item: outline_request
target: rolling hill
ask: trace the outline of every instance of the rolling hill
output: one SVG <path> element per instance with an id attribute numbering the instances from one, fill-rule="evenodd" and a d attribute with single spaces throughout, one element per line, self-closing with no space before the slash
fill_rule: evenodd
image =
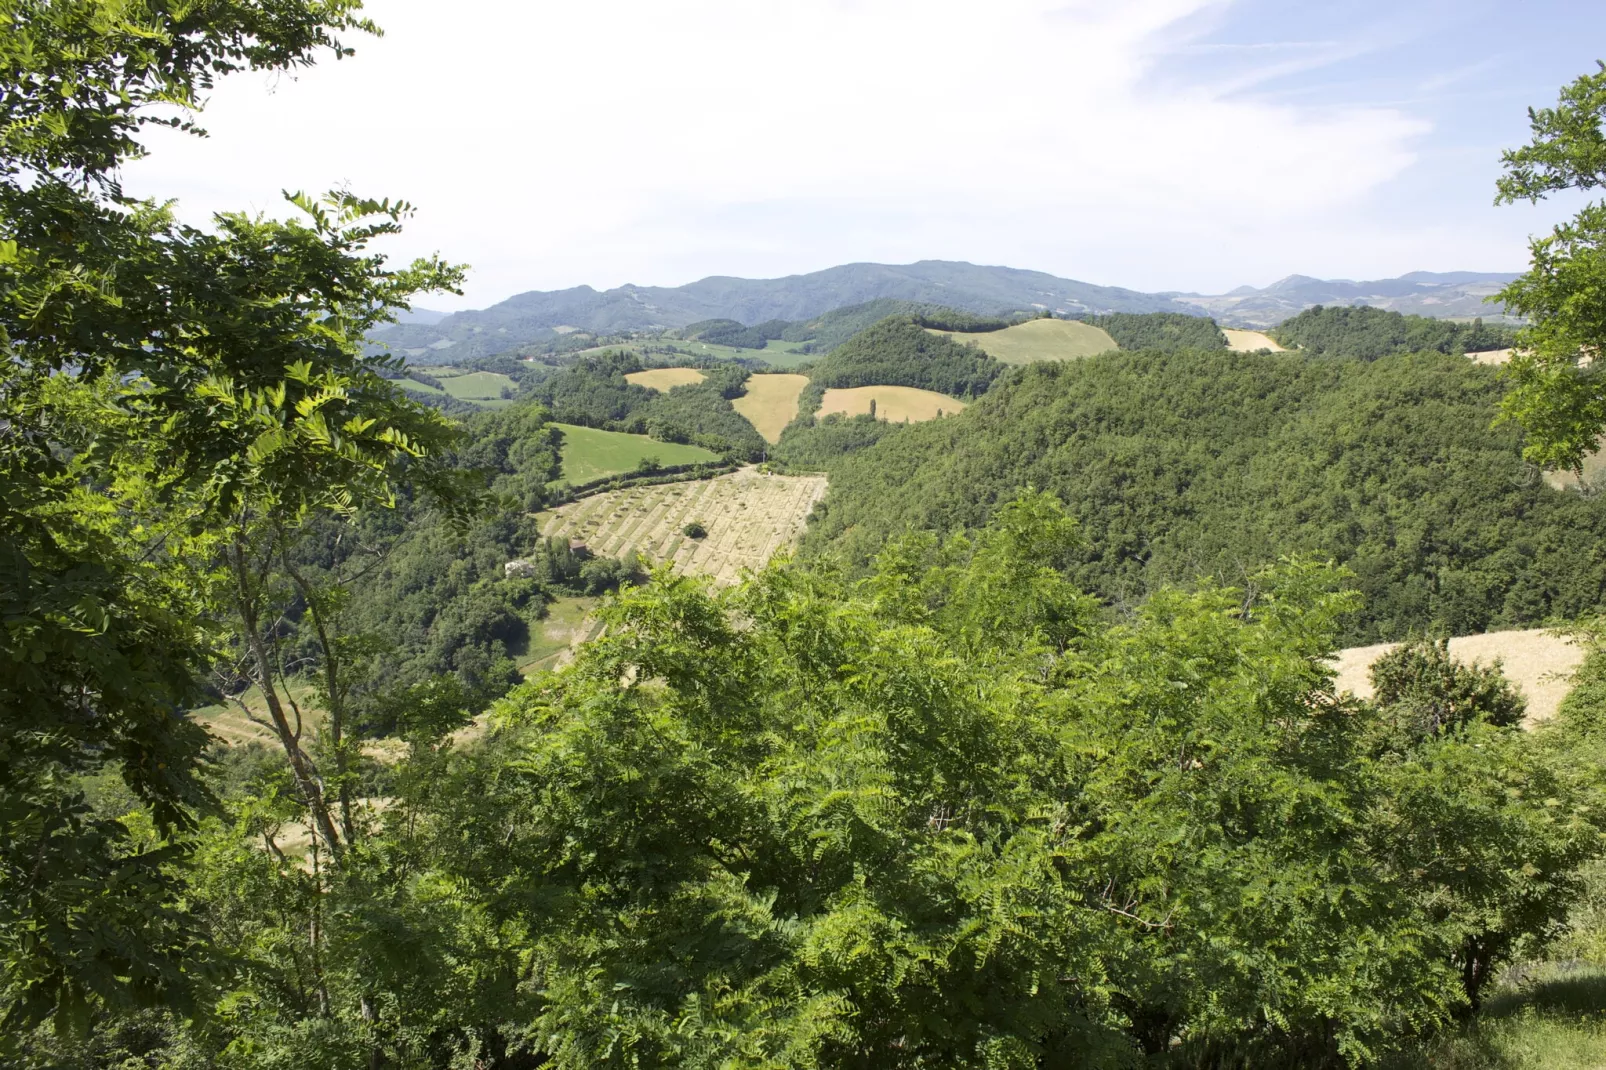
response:
<path id="1" fill-rule="evenodd" d="M 1260 328 L 1274 326 L 1311 306 L 1360 305 L 1437 318 L 1482 318 L 1494 321 L 1503 320 L 1502 307 L 1484 302 L 1517 276 L 1508 273 L 1452 272 L 1446 273 L 1412 272 L 1397 278 L 1371 281 L 1325 280 L 1294 274 L 1261 289 L 1245 286 L 1219 296 L 1173 293 L 1164 295 L 1212 315 L 1225 326 Z"/>
<path id="2" fill-rule="evenodd" d="M 1393 279 L 1359 282 L 1292 275 L 1262 289 L 1244 286 L 1221 296 L 1179 292 L 1151 293 L 1066 279 L 1042 272 L 951 261 L 928 260 L 906 265 L 857 263 L 772 280 L 713 276 L 678 287 L 628 285 L 601 291 L 588 286 L 519 294 L 488 308 L 443 316 L 421 310 L 374 334 L 373 341 L 429 363 L 449 363 L 555 341 L 569 334 L 601 335 L 678 328 L 705 321 L 730 320 L 749 325 L 781 320 L 808 321 L 835 310 L 885 301 L 937 306 L 983 315 L 1049 310 L 1061 316 L 1164 312 L 1214 317 L 1226 327 L 1269 328 L 1310 306 L 1360 304 L 1441 318 L 1499 318 L 1499 310 L 1482 302 L 1514 276 L 1508 274 L 1467 272 L 1415 272 Z M 909 309 L 881 307 L 867 311 L 866 322 Z"/>
<path id="3" fill-rule="evenodd" d="M 849 264 L 807 274 L 760 280 L 713 276 L 679 287 L 624 286 L 600 292 L 587 285 L 559 291 L 530 291 L 483 310 L 456 313 L 432 324 L 418 322 L 391 325 L 374 339 L 415 358 L 427 355 L 434 361 L 459 360 L 502 352 L 578 330 L 600 333 L 682 327 L 705 320 L 728 319 L 751 325 L 771 320 L 805 320 L 839 308 L 885 299 L 924 303 L 989 315 L 1018 310 L 1051 310 L 1061 314 L 1168 311 L 1191 312 L 1195 309 L 1165 296 L 1065 279 L 1041 272 L 960 262 L 929 260 L 907 265 Z"/>

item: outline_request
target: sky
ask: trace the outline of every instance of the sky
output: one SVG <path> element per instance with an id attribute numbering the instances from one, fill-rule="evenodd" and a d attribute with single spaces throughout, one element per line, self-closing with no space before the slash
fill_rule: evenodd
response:
<path id="1" fill-rule="evenodd" d="M 1327 278 L 1381 279 L 1414 270 L 1522 271 L 1528 239 L 1576 210 L 1579 200 L 1494 208 L 1500 151 L 1527 140 L 1527 106 L 1553 104 L 1561 85 L 1606 59 L 1606 3 L 1587 0 L 570 0 L 370 0 L 366 9 L 385 35 L 355 38 L 356 56 L 290 74 L 242 74 L 218 84 L 201 119 L 205 140 L 159 129 L 146 138 L 152 153 L 125 170 L 129 192 L 176 201 L 184 219 L 202 225 L 218 210 L 288 214 L 281 191 L 340 188 L 412 202 L 417 214 L 380 250 L 401 260 L 434 252 L 471 266 L 464 294 L 423 297 L 419 306 L 448 310 L 481 307 L 530 289 L 682 284 L 709 275 L 776 277 L 857 261 L 971 260 L 1141 290 L 1216 293 L 1297 273 Z"/>

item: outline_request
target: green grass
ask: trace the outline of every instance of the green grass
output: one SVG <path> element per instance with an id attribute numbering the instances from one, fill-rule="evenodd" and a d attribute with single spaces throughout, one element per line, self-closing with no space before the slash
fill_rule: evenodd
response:
<path id="1" fill-rule="evenodd" d="M 812 353 L 802 353 L 797 351 L 807 343 L 770 340 L 763 351 L 758 351 L 753 354 L 777 369 L 791 369 L 820 359 L 820 354 Z"/>
<path id="2" fill-rule="evenodd" d="M 660 442 L 643 435 L 634 435 L 554 423 L 564 436 L 561 454 L 562 478 L 571 484 L 578 484 L 612 475 L 633 472 L 644 458 L 655 457 L 666 466 L 718 460 L 717 454 L 697 446 Z"/>
<path id="3" fill-rule="evenodd" d="M 600 599 L 587 597 L 560 597 L 547 607 L 547 614 L 531 628 L 531 638 L 527 649 L 519 660 L 519 670 L 526 674 L 555 667 L 560 656 L 577 636 L 591 611 Z"/>
<path id="4" fill-rule="evenodd" d="M 1606 1066 L 1606 968 L 1584 965 L 1548 965 L 1528 977 L 1505 983 L 1475 1020 L 1439 1036 L 1383 1065 L 1392 1070 L 1592 1070 Z"/>
<path id="5" fill-rule="evenodd" d="M 410 392 L 425 395 L 446 395 L 486 408 L 499 408 L 511 401 L 500 396 L 504 387 L 516 390 L 516 382 L 504 374 L 480 371 L 467 371 L 453 367 L 429 366 L 414 369 L 440 380 L 442 386 L 438 388 L 410 379 L 398 380 L 397 385 Z"/>

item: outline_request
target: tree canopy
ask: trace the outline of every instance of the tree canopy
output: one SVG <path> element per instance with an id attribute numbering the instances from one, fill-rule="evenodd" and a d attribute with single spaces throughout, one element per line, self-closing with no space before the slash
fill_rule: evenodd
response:
<path id="1" fill-rule="evenodd" d="M 1547 467 L 1579 470 L 1606 428 L 1606 391 L 1598 358 L 1606 344 L 1606 201 L 1587 204 L 1569 221 L 1530 241 L 1531 268 L 1497 296 L 1531 323 L 1520 333 L 1509 371 L 1513 385 L 1503 410 L 1528 432 L 1527 457 Z M 1606 65 L 1599 72 L 1582 76 L 1563 88 L 1556 108 L 1530 109 L 1531 143 L 1502 155 L 1506 173 L 1499 181 L 1496 203 L 1533 202 L 1567 189 L 1592 190 L 1606 183 Z"/>
<path id="2" fill-rule="evenodd" d="M 957 418 L 900 429 L 833 461 L 821 433 L 800 427 L 783 440 L 781 456 L 808 455 L 831 474 L 831 491 L 806 539 L 805 550 L 863 564 L 887 537 L 909 528 L 944 531 L 976 526 L 1025 486 L 1055 491 L 1088 535 L 1071 568 L 1080 583 L 1114 604 L 1133 604 L 1160 584 L 1187 584 L 1202 575 L 1238 582 L 1254 565 L 1297 550 L 1333 558 L 1354 570 L 1366 604 L 1344 629 L 1358 643 L 1432 632 L 1465 634 L 1593 611 L 1606 591 L 1606 507 L 1599 498 L 1557 492 L 1524 468 L 1521 435 L 1512 427 L 1491 427 L 1502 390 L 1495 369 L 1436 353 L 1385 357 L 1373 362 L 1313 360 L 1302 354 L 1258 355 L 1212 352 L 1121 353 L 1015 369 Z"/>
<path id="3" fill-rule="evenodd" d="M 1313 356 L 1374 360 L 1398 353 L 1434 351 L 1451 355 L 1510 348 L 1515 336 L 1511 329 L 1475 322 L 1470 324 L 1406 314 L 1366 306 L 1332 307 L 1317 306 L 1303 311 L 1271 331 L 1278 344 L 1301 350 Z"/>

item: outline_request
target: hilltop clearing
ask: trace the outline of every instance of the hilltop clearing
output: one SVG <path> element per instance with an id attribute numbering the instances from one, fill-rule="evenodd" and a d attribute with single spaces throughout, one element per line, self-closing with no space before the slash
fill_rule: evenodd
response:
<path id="1" fill-rule="evenodd" d="M 1228 348 L 1236 352 L 1257 352 L 1263 350 L 1274 352 L 1284 352 L 1285 348 L 1263 332 L 1230 328 L 1222 328 L 1222 332 L 1226 339 Z"/>
<path id="2" fill-rule="evenodd" d="M 746 379 L 746 393 L 730 402 L 735 410 L 749 421 L 764 439 L 771 444 L 778 442 L 783 429 L 797 416 L 799 397 L 809 382 L 808 376 L 799 374 L 753 374 Z"/>
<path id="3" fill-rule="evenodd" d="M 1048 360 L 1070 360 L 1120 348 L 1105 330 L 1087 323 L 1071 320 L 1038 318 L 1000 330 L 974 333 L 932 332 L 959 342 L 972 344 L 1002 363 L 1016 365 Z"/>
<path id="4" fill-rule="evenodd" d="M 561 507 L 540 519 L 544 536 L 583 541 L 589 553 L 613 558 L 634 554 L 653 564 L 669 563 L 683 573 L 712 576 L 719 584 L 735 582 L 743 568 L 759 568 L 778 551 L 795 544 L 811 508 L 825 493 L 826 479 L 819 476 L 779 476 L 748 468 L 715 479 L 632 488 L 601 494 Z M 687 534 L 687 526 L 696 523 L 707 533 L 696 538 Z"/>
<path id="5" fill-rule="evenodd" d="M 1570 639 L 1559 637 L 1544 629 L 1525 629 L 1471 635 L 1449 639 L 1449 654 L 1461 663 L 1491 665 L 1498 661 L 1504 675 L 1527 700 L 1525 723 L 1531 725 L 1552 717 L 1573 686 L 1572 676 L 1584 659 L 1585 651 Z M 1369 700 L 1374 695 L 1368 671 L 1377 658 L 1401 646 L 1396 642 L 1345 649 L 1338 654 L 1336 688 Z"/>
<path id="6" fill-rule="evenodd" d="M 562 433 L 561 458 L 562 480 L 577 485 L 608 476 L 634 472 L 650 471 L 650 467 L 717 462 L 720 456 L 699 446 L 659 441 L 646 436 L 601 430 L 576 425 L 554 423 L 553 427 Z"/>
<path id="7" fill-rule="evenodd" d="M 873 402 L 875 418 L 894 423 L 919 422 L 957 413 L 966 407 L 966 402 L 948 395 L 922 389 L 897 386 L 869 386 L 850 388 L 834 388 L 825 390 L 818 415 L 822 417 L 834 414 L 853 416 L 870 414 Z"/>
<path id="8" fill-rule="evenodd" d="M 626 381 L 636 385 L 666 393 L 676 387 L 703 382 L 707 377 L 703 371 L 693 368 L 655 368 L 638 372 L 630 373 L 625 376 Z"/>

